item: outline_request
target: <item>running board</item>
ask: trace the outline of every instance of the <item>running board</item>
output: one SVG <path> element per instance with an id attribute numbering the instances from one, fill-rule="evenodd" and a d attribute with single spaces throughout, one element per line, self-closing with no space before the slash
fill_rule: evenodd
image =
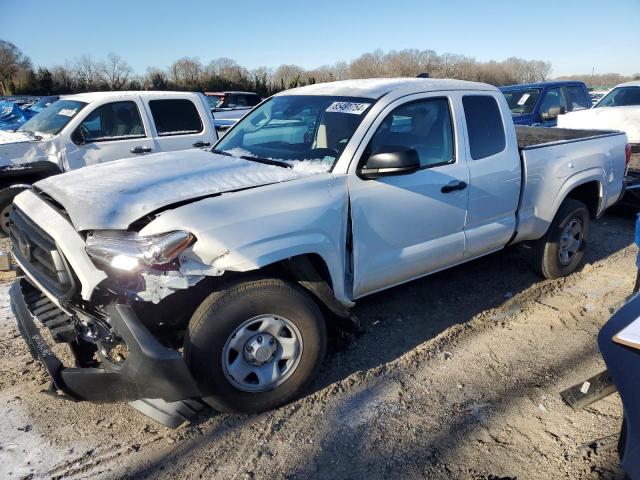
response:
<path id="1" fill-rule="evenodd" d="M 578 411 L 616 392 L 617 388 L 613 382 L 607 369 L 589 379 L 566 390 L 560 393 L 562 398 L 573 410 Z"/>

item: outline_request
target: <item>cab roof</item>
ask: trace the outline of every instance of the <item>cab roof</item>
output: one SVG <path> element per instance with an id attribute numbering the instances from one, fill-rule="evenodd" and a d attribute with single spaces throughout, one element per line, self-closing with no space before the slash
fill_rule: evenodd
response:
<path id="1" fill-rule="evenodd" d="M 584 82 L 580 81 L 573 81 L 567 80 L 565 81 L 552 81 L 544 82 L 526 83 L 510 85 L 500 87 L 500 90 L 523 89 L 530 88 L 537 88 L 554 87 L 570 85 L 584 85 Z"/>
<path id="2" fill-rule="evenodd" d="M 400 91 L 407 94 L 433 91 L 466 90 L 498 91 L 496 87 L 487 84 L 460 80 L 446 79 L 400 78 L 379 78 L 375 79 L 359 79 L 338 81 L 316 84 L 292 89 L 281 92 L 276 95 L 320 95 L 339 96 L 360 97 L 378 99 L 391 92 Z"/>
<path id="3" fill-rule="evenodd" d="M 108 91 L 106 92 L 90 92 L 71 95 L 65 95 L 64 98 L 70 100 L 76 100 L 89 103 L 95 101 L 105 99 L 111 99 L 116 100 L 119 98 L 130 98 L 134 96 L 138 96 L 143 98 L 147 97 L 160 98 L 164 97 L 171 98 L 175 98 L 176 94 L 181 95 L 197 95 L 197 92 L 156 91 Z"/>

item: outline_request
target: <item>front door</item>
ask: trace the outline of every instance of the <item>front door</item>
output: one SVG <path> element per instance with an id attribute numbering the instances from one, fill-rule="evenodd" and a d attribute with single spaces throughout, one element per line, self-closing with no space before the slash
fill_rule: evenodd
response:
<path id="1" fill-rule="evenodd" d="M 65 168 L 71 170 L 94 164 L 106 162 L 136 156 L 141 156 L 152 152 L 154 143 L 143 123 L 137 102 L 129 100 L 125 101 L 111 102 L 95 107 L 87 116 L 71 135 L 72 142 L 65 152 L 66 163 Z"/>
<path id="2" fill-rule="evenodd" d="M 468 170 L 463 157 L 459 157 L 456 146 L 456 119 L 451 115 L 453 98 L 446 96 L 439 96 L 397 102 L 388 108 L 362 155 L 359 165 L 364 165 L 369 156 L 378 152 L 411 147 L 418 152 L 422 166 L 418 171 L 408 174 L 367 180 L 354 175 L 350 176 L 350 190 L 353 236 L 353 297 L 357 298 L 438 270 L 459 262 L 463 259 L 465 244 L 464 228 L 468 194 Z"/>

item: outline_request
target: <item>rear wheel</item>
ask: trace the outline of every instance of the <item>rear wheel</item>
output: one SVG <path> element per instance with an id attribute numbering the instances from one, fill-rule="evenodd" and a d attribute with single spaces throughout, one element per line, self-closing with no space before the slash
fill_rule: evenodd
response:
<path id="1" fill-rule="evenodd" d="M 30 185 L 14 185 L 0 190 L 0 237 L 5 237 L 9 236 L 9 218 L 13 203 L 14 197 L 19 193 L 30 188 Z"/>
<path id="2" fill-rule="evenodd" d="M 290 401 L 300 395 L 318 371 L 326 349 L 326 328 L 324 319 L 318 307 L 306 293 L 295 285 L 279 279 L 261 279 L 237 283 L 219 292 L 215 292 L 207 297 L 192 316 L 185 341 L 185 356 L 194 376 L 205 394 L 204 401 L 219 411 L 238 413 L 254 413 L 274 408 Z"/>
<path id="3" fill-rule="evenodd" d="M 569 275 L 575 271 L 583 260 L 590 229 L 590 221 L 589 212 L 585 204 L 574 199 L 569 198 L 562 203 L 547 232 L 542 238 L 534 242 L 532 250 L 532 266 L 535 271 L 545 278 L 553 279 Z"/>

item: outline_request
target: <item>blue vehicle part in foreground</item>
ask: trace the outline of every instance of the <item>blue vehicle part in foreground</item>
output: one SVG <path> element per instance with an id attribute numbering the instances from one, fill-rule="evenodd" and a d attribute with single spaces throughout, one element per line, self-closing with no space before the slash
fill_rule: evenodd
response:
<path id="1" fill-rule="evenodd" d="M 640 295 L 637 295 L 612 316 L 599 333 L 598 340 L 598 346 L 607 366 L 610 375 L 617 388 L 623 404 L 624 415 L 619 446 L 619 454 L 623 470 L 633 479 L 640 478 L 640 383 L 637 378 L 640 373 L 640 350 L 614 342 L 613 337 L 630 324 L 640 317 Z"/>
<path id="2" fill-rule="evenodd" d="M 0 130 L 15 130 L 35 115 L 38 113 L 28 110 L 30 109 L 23 110 L 16 104 L 11 101 L 5 100 L 0 102 Z"/>
<path id="3" fill-rule="evenodd" d="M 565 81 L 557 81 L 553 82 L 546 82 L 512 85 L 499 88 L 505 96 L 511 110 L 514 124 L 521 125 L 553 127 L 557 125 L 557 115 L 569 112 L 590 108 L 591 101 L 587 87 L 583 82 Z"/>

